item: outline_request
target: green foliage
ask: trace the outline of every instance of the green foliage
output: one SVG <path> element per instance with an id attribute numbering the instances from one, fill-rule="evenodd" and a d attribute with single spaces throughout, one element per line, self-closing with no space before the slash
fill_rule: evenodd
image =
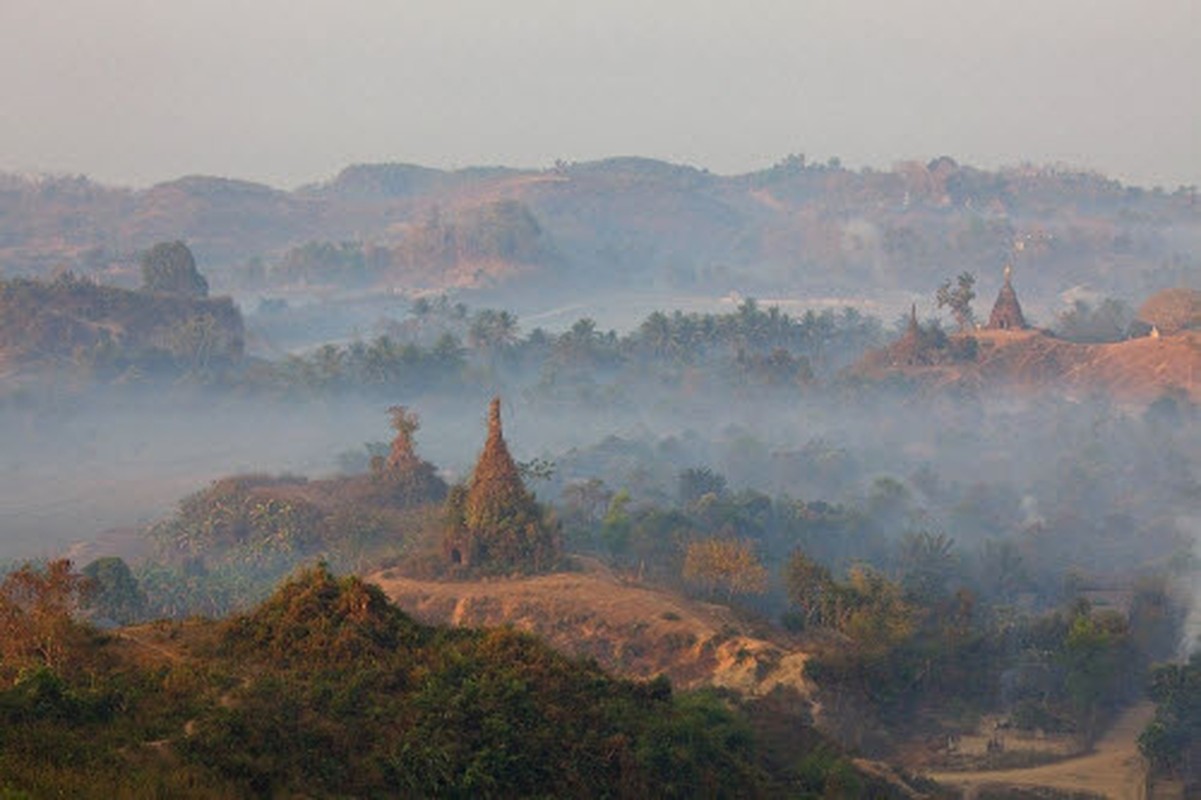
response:
<path id="1" fill-rule="evenodd" d="M 567 659 L 526 634 L 505 630 L 440 630 L 419 625 L 386 601 L 379 589 L 318 566 L 293 576 L 257 609 L 224 622 L 190 624 L 182 629 L 189 644 L 169 660 L 131 661 L 154 634 L 137 628 L 131 639 L 94 643 L 86 683 L 43 669 L 27 672 L 13 687 L 0 690 L 0 768 L 6 791 L 43 796 L 205 796 L 630 797 L 758 796 L 767 786 L 756 743 L 743 716 L 715 694 L 675 695 L 666 679 L 640 683 L 609 678 L 595 664 Z"/>
<path id="2" fill-rule="evenodd" d="M 225 626 L 226 645 L 235 653 L 288 666 L 318 663 L 343 666 L 393 657 L 402 644 L 413 644 L 423 638 L 423 631 L 387 600 L 379 588 L 354 577 L 336 579 L 324 563 L 302 571 L 287 581 L 251 614 L 235 616 Z"/>
<path id="3" fill-rule="evenodd" d="M 971 307 L 972 301 L 977 297 L 974 290 L 975 278 L 970 272 L 963 272 L 957 278 L 953 288 L 950 278 L 937 288 L 936 301 L 938 308 L 949 307 L 961 331 L 969 330 L 974 321 L 974 314 Z"/>
<path id="4" fill-rule="evenodd" d="M 170 560 L 219 556 L 249 567 L 269 569 L 284 561 L 289 565 L 297 558 L 315 552 L 320 540 L 320 511 L 303 499 L 282 499 L 262 490 L 294 483 L 294 479 L 275 479 L 264 476 L 241 476 L 217 480 L 210 488 L 184 498 L 176 516 L 153 527 L 149 533 L 162 554 Z"/>
<path id="5" fill-rule="evenodd" d="M 1064 687 L 1075 717 L 1089 736 L 1097 733 L 1102 720 L 1139 689 L 1137 659 L 1126 619 L 1113 612 L 1093 614 L 1084 609 L 1074 615 L 1061 646 L 1060 659 L 1065 672 Z"/>
<path id="6" fill-rule="evenodd" d="M 144 563 L 138 576 L 153 615 L 176 617 L 196 613 L 218 616 L 261 600 L 272 585 L 301 564 L 321 558 L 343 569 L 366 570 L 372 565 L 400 557 L 434 525 L 430 509 L 446 495 L 447 488 L 431 464 L 417 457 L 408 438 L 393 448 L 391 461 L 379 455 L 370 474 L 315 481 L 287 476 L 242 475 L 217 480 L 208 488 L 182 499 L 176 514 L 154 525 L 147 533 L 155 545 L 158 561 Z M 397 436 L 410 436 L 408 428 Z"/>
<path id="7" fill-rule="evenodd" d="M 1193 654 L 1186 664 L 1165 664 L 1152 669 L 1148 693 L 1156 705 L 1156 717 L 1139 737 L 1139 748 L 1156 772 L 1174 774 L 1194 781 L 1201 772 L 1201 655 Z"/>

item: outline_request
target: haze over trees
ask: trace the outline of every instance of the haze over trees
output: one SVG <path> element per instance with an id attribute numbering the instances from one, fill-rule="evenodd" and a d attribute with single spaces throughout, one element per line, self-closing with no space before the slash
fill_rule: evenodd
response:
<path id="1" fill-rule="evenodd" d="M 88 505 L 138 492 L 149 548 L 93 558 L 79 574 L 61 562 L 0 565 L 0 747 L 7 748 L 0 791 L 71 792 L 90 770 L 107 790 L 192 785 L 227 793 L 502 794 L 506 773 L 528 794 L 737 794 L 742 786 L 787 796 L 863 796 L 867 778 L 812 732 L 810 714 L 821 708 L 823 730 L 860 754 L 955 760 L 940 743 L 994 717 L 1016 732 L 1093 741 L 1151 677 L 1161 717 L 1143 739 L 1157 770 L 1187 776 L 1195 747 L 1187 671 L 1154 666 L 1194 647 L 1187 619 L 1201 440 L 1192 375 L 1196 346 L 1185 289 L 1152 296 L 1138 324 L 1129 309 L 1151 289 L 1191 282 L 1197 213 L 1186 194 L 1141 191 L 1092 175 L 1033 168 L 986 172 L 941 160 L 880 173 L 792 159 L 759 174 L 727 178 L 655 162 L 620 160 L 537 171 L 362 167 L 294 194 L 205 179 L 119 195 L 82 183 L 13 183 L 27 224 L 41 212 L 82 214 L 69 236 L 97 238 L 122 207 L 139 212 L 74 274 L 0 281 L 0 422 L 10 537 L 36 541 L 60 506 Z M 415 623 L 350 573 L 474 585 L 537 583 L 559 568 L 606 575 L 613 593 L 632 586 L 680 605 L 646 610 L 643 626 L 684 622 L 654 645 L 778 689 L 759 697 L 681 695 L 667 680 L 627 684 L 509 631 L 441 631 Z M 718 313 L 662 305 L 619 331 L 579 308 L 559 325 L 474 299 L 523 286 L 590 298 L 631 285 L 672 296 L 758 287 L 811 292 L 898 288 L 952 314 L 958 333 L 911 312 L 893 328 L 854 308 L 800 310 L 732 294 Z M 1091 281 L 1061 313 L 1031 314 L 1056 334 L 974 331 L 976 291 L 992 293 L 1018 239 L 1023 302 Z M 43 228 L 0 236 L 5 270 L 46 274 Z M 163 743 L 183 777 L 113 767 L 131 740 Z M 232 301 L 208 298 L 193 246 L 215 288 L 262 291 L 246 326 Z M 576 626 L 581 650 L 632 662 L 645 644 L 635 637 L 606 650 Z M 728 628 L 700 636 L 680 612 L 718 606 Z M 96 630 L 201 614 L 225 620 Z M 53 741 L 84 766 L 44 766 Z M 116 288 L 133 282 L 143 252 L 146 292 Z M 481 451 L 479 411 L 497 395 L 490 409 Z"/>
<path id="2" fill-rule="evenodd" d="M 968 271 L 989 282 L 1021 241 L 1018 267 L 1026 290 L 1048 298 L 1077 285 L 1108 296 L 1133 297 L 1189 283 L 1196 267 L 1197 215 L 1194 191 L 1132 187 L 1093 173 L 1028 165 L 989 171 L 944 158 L 858 172 L 800 157 L 748 175 L 718 176 L 699 169 L 635 158 L 556 166 L 547 170 L 486 169 L 436 170 L 401 164 L 354 165 L 325 183 L 285 192 L 237 181 L 196 176 L 137 191 L 100 186 L 83 178 L 3 178 L 0 260 L 6 275 L 45 276 L 63 265 L 79 274 L 124 277 L 136 266 L 137 254 L 166 237 L 184 238 L 207 266 L 208 279 L 223 291 L 236 287 L 341 286 L 436 290 L 537 285 L 544 296 L 571 297 L 582 286 L 611 290 L 635 283 L 647 289 L 691 292 L 865 296 L 889 289 L 938 285 L 949 270 Z"/>

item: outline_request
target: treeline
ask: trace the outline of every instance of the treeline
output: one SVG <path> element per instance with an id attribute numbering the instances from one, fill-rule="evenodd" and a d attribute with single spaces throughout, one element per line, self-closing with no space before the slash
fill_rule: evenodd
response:
<path id="1" fill-rule="evenodd" d="M 488 309 L 472 312 L 465 306 L 441 299 L 416 301 L 409 317 L 372 340 L 326 346 L 270 364 L 259 364 L 243 378 L 248 384 L 298 392 L 443 387 L 451 383 L 532 385 L 547 396 L 583 397 L 603 384 L 615 388 L 647 386 L 666 387 L 709 382 L 725 386 L 749 384 L 797 389 L 831 373 L 882 342 L 885 333 L 879 320 L 852 309 L 809 311 L 797 317 L 748 299 L 730 314 L 652 312 L 636 330 L 624 335 L 598 329 L 594 321 L 583 318 L 559 334 L 536 328 L 522 336 L 518 319 L 507 311 Z"/>
<path id="2" fill-rule="evenodd" d="M 58 374 L 132 388 L 164 380 L 227 392 L 279 394 L 295 397 L 353 392 L 393 396 L 399 391 L 420 392 L 476 387 L 486 391 L 499 385 L 532 390 L 549 399 L 584 400 L 605 393 L 658 389 L 755 386 L 800 389 L 832 374 L 884 340 L 881 321 L 852 309 L 808 311 L 798 317 L 748 299 L 730 314 L 653 312 L 630 334 L 602 331 L 587 317 L 558 333 L 536 328 L 523 335 L 516 315 L 496 308 L 473 311 L 444 297 L 416 299 L 407 318 L 382 323 L 382 334 L 270 360 L 245 357 L 242 317 L 229 299 L 128 291 L 66 275 L 50 283 L 21 279 L 0 282 L 0 343 L 19 361 L 29 361 L 46 375 Z"/>

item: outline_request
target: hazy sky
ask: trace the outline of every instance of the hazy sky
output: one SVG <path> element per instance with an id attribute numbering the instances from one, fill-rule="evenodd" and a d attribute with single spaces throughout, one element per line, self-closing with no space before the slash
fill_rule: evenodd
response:
<path id="1" fill-rule="evenodd" d="M 285 188 L 330 177 L 349 162 L 401 161 L 448 167 L 481 164 L 535 166 L 616 155 L 654 156 L 731 174 L 764 167 L 791 153 L 883 168 L 901 160 L 946 154 L 983 168 L 1028 161 L 1093 168 L 1133 184 L 1201 185 L 1201 0 L 636 0 L 204 0 L 0 0 L 0 169 L 84 173 L 103 181 L 141 185 L 197 172 L 258 180 Z"/>

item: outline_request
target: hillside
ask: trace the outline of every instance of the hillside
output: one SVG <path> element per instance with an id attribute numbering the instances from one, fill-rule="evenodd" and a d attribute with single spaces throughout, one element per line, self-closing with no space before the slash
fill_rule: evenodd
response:
<path id="1" fill-rule="evenodd" d="M 27 568 L 0 582 L 0 605 L 10 633 L 0 647 L 0 795 L 96 797 L 396 797 L 818 797 L 840 785 L 881 798 L 918 796 L 890 773 L 856 768 L 806 725 L 795 724 L 786 739 L 768 743 L 748 711 L 712 692 L 681 693 L 665 680 L 633 681 L 607 676 L 594 662 L 563 657 L 530 635 L 508 629 L 449 629 L 422 625 L 389 603 L 379 589 L 356 578 L 337 578 L 320 566 L 294 576 L 261 605 L 243 614 L 217 621 L 162 622 L 101 633 L 71 620 L 61 605 L 74 580 L 61 560 L 41 572 Z M 52 625 L 54 649 L 38 637 Z"/>
<path id="2" fill-rule="evenodd" d="M 578 557 L 579 571 L 520 578 L 495 578 L 480 582 L 449 582 L 409 579 L 386 570 L 369 577 L 400 607 L 427 623 L 471 627 L 509 625 L 535 633 L 557 649 L 575 656 L 595 658 L 602 666 L 621 675 L 646 679 L 663 673 L 681 687 L 722 686 L 750 695 L 763 695 L 778 687 L 793 689 L 808 698 L 813 688 L 802 675 L 806 655 L 775 630 L 768 634 L 753 629 L 727 607 L 688 600 L 682 596 L 623 579 L 598 562 Z"/>
<path id="3" fill-rule="evenodd" d="M 1080 397 L 1103 392 L 1120 401 L 1147 403 L 1171 391 L 1184 391 L 1195 401 L 1201 400 L 1201 332 L 1185 332 L 1172 336 L 1144 337 L 1108 344 L 1080 344 L 1064 341 L 1038 331 L 979 331 L 969 334 L 979 343 L 975 359 L 925 366 L 898 365 L 874 353 L 854 368 L 853 374 L 879 378 L 897 374 L 931 387 L 964 388 L 1000 393 L 1009 389 L 1037 389 L 1058 388 Z"/>
<path id="4" fill-rule="evenodd" d="M 98 284 L 68 274 L 50 282 L 22 279 L 0 280 L 0 364 L 73 362 L 79 365 L 119 369 L 133 365 L 152 369 L 161 367 L 200 368 L 236 361 L 243 355 L 245 333 L 241 313 L 229 298 L 210 298 L 132 291 Z"/>

